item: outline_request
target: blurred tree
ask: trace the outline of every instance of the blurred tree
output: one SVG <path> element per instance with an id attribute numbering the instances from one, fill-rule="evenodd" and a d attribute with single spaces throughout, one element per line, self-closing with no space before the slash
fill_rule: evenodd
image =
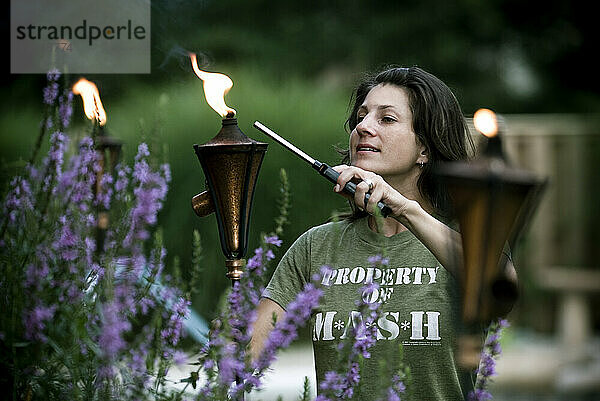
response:
<path id="1" fill-rule="evenodd" d="M 598 92 L 599 80 L 595 78 L 593 61 L 588 59 L 594 44 L 591 16 L 581 2 L 545 1 L 521 2 L 510 0 L 440 2 L 431 0 L 393 2 L 378 0 L 369 2 L 356 0 L 323 2 L 313 1 L 272 2 L 263 0 L 245 1 L 177 1 L 155 0 L 153 4 L 154 65 L 164 64 L 166 68 L 157 74 L 170 75 L 169 63 L 163 64 L 177 46 L 203 52 L 209 62 L 216 59 L 220 63 L 252 64 L 279 80 L 294 74 L 313 79 L 333 71 L 346 75 L 376 68 L 389 63 L 408 65 L 417 64 L 435 73 L 458 88 L 466 110 L 485 104 L 506 112 L 597 111 L 600 103 Z M 350 77 L 339 82 L 353 81 Z"/>
<path id="2" fill-rule="evenodd" d="M 364 1 L 359 0 L 320 2 L 315 0 L 279 2 L 260 0 L 188 0 L 153 0 L 152 5 L 152 75 L 101 77 L 107 86 L 114 87 L 131 79 L 153 84 L 158 80 L 178 80 L 189 66 L 182 62 L 184 49 L 202 52 L 205 56 L 205 65 L 220 64 L 252 65 L 280 81 L 291 75 L 299 75 L 306 79 L 328 79 L 330 83 L 348 85 L 354 74 L 390 63 L 408 65 L 417 64 L 437 74 L 456 88 L 466 110 L 473 110 L 483 104 L 505 112 L 590 112 L 600 110 L 600 82 L 595 73 L 598 63 L 593 56 L 595 48 L 595 26 L 588 5 L 581 0 L 570 1 L 462 0 L 443 2 L 432 0 L 390 2 L 386 0 Z M 37 76 L 10 75 L 5 62 L 2 88 L 5 93 L 16 87 L 22 92 L 31 86 L 40 87 L 44 84 Z M 0 23 L 0 31 L 8 33 L 10 28 L 9 6 L 7 2 Z M 5 50 L 9 49 L 9 36 L 5 35 Z"/>

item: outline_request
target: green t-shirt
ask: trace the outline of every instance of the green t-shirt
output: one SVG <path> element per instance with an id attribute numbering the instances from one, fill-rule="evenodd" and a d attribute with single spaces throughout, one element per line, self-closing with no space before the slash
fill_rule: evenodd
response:
<path id="1" fill-rule="evenodd" d="M 311 229 L 299 237 L 282 258 L 264 294 L 285 309 L 315 273 L 319 273 L 324 264 L 332 268 L 332 274 L 323 278 L 324 294 L 320 305 L 311 317 L 311 326 L 317 381 L 323 380 L 325 372 L 334 369 L 337 358 L 337 345 L 350 325 L 361 324 L 362 317 L 356 310 L 355 301 L 361 296 L 360 289 L 370 282 L 379 283 L 379 290 L 370 296 L 369 302 L 382 302 L 382 314 L 376 323 L 378 327 L 376 344 L 371 348 L 371 358 L 366 361 L 365 368 L 361 373 L 361 382 L 365 385 L 361 400 L 375 399 L 379 391 L 378 359 L 384 356 L 398 355 L 399 344 L 403 345 L 404 362 L 411 370 L 410 391 L 411 399 L 422 401 L 431 400 L 464 400 L 454 353 L 459 319 L 457 286 L 454 279 L 423 244 L 409 230 L 388 238 L 370 230 L 366 217 L 353 222 L 343 221 L 325 224 Z M 370 266 L 368 257 L 382 254 L 390 261 L 387 265 Z"/>

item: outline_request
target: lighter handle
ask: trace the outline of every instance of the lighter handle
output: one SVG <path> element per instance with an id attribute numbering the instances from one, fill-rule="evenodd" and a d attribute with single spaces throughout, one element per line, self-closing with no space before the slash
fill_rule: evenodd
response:
<path id="1" fill-rule="evenodd" d="M 335 184 L 340 174 L 326 163 L 322 163 L 316 160 L 313 166 L 319 173 L 325 177 L 330 181 Z M 384 218 L 388 216 L 392 211 L 385 203 L 380 201 L 376 204 L 381 213 Z M 347 182 L 343 189 L 348 194 L 355 195 L 357 187 L 355 183 L 351 182 Z M 365 201 L 368 201 L 370 197 L 370 193 L 365 193 Z"/>

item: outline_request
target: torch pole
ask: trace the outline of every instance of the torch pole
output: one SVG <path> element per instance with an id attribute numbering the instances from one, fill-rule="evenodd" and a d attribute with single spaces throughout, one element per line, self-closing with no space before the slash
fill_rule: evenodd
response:
<path id="1" fill-rule="evenodd" d="M 192 198 L 192 209 L 200 217 L 215 213 L 222 250 L 225 257 L 226 276 L 230 279 L 232 288 L 241 280 L 245 263 L 244 257 L 246 253 L 252 201 L 260 167 L 268 144 L 255 141 L 249 138 L 239 129 L 236 118 L 232 115 L 222 119 L 222 128 L 214 138 L 202 145 L 194 145 L 194 149 L 204 172 L 207 190 Z M 230 398 L 236 401 L 244 401 L 244 390 Z M 236 377 L 235 386 L 241 388 L 244 384 L 242 377 Z"/>

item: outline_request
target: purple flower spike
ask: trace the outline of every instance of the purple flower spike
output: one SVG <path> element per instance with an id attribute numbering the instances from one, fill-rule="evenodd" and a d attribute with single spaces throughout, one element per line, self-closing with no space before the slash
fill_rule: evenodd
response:
<path id="1" fill-rule="evenodd" d="M 187 362 L 188 357 L 186 353 L 178 350 L 173 353 L 173 361 L 176 365 L 180 366 L 186 364 Z"/>
<path id="2" fill-rule="evenodd" d="M 58 83 L 54 82 L 50 82 L 44 89 L 43 92 L 44 103 L 48 105 L 53 105 L 58 95 L 59 87 Z"/>
<path id="3" fill-rule="evenodd" d="M 323 293 L 321 289 L 315 287 L 312 283 L 308 283 L 298 295 L 295 300 L 288 305 L 286 313 L 283 319 L 276 324 L 269 337 L 266 341 L 264 349 L 256 364 L 256 368 L 260 370 L 265 370 L 275 360 L 275 356 L 278 349 L 287 347 L 291 342 L 297 338 L 297 330 L 298 326 L 307 322 L 313 309 L 317 307 L 320 299 Z"/>
<path id="4" fill-rule="evenodd" d="M 59 117 L 63 127 L 67 128 L 69 126 L 72 114 L 72 106 L 73 94 L 71 90 L 65 90 L 64 94 L 59 98 Z"/>
<path id="5" fill-rule="evenodd" d="M 51 69 L 47 74 L 47 80 L 50 81 L 58 81 L 61 75 L 61 72 L 57 69 Z"/>
<path id="6" fill-rule="evenodd" d="M 167 193 L 167 179 L 163 175 L 151 171 L 149 165 L 145 159 L 149 154 L 147 144 L 141 143 L 138 148 L 138 152 L 135 158 L 133 173 L 134 192 L 136 203 L 130 214 L 130 228 L 124 240 L 124 244 L 127 248 L 131 246 L 138 240 L 146 240 L 149 236 L 148 226 L 156 224 L 158 213 L 161 209 Z M 124 176 L 120 171 L 116 186 L 118 192 L 122 185 L 127 185 Z M 168 170 L 163 168 L 163 174 Z"/>
<path id="7" fill-rule="evenodd" d="M 500 356 L 502 351 L 500 341 L 501 334 L 503 329 L 509 326 L 508 320 L 501 319 L 491 323 L 488 331 L 488 335 L 484 344 L 478 369 L 476 370 L 477 378 L 474 390 L 469 393 L 468 401 L 484 401 L 492 399 L 492 395 L 486 389 L 491 377 L 497 374 L 496 367 L 496 359 Z"/>
<path id="8" fill-rule="evenodd" d="M 278 236 L 274 235 L 275 236 L 265 237 L 264 240 L 266 244 L 272 244 L 278 247 L 280 247 L 282 243 L 282 240 L 279 239 Z"/>
<path id="9" fill-rule="evenodd" d="M 27 339 L 34 340 L 38 340 L 44 343 L 47 341 L 47 337 L 43 332 L 46 327 L 45 323 L 53 318 L 57 307 L 56 305 L 48 306 L 38 305 L 28 314 L 24 317 L 25 335 Z"/>
<path id="10" fill-rule="evenodd" d="M 112 360 L 126 345 L 122 335 L 130 329 L 131 325 L 127 319 L 120 312 L 120 308 L 118 304 L 114 303 L 109 303 L 103 307 L 103 319 L 102 332 L 98 341 L 100 347 L 104 355 L 108 360 Z"/>
<path id="11" fill-rule="evenodd" d="M 485 401 L 490 400 L 493 398 L 491 394 L 486 390 L 480 389 L 476 389 L 470 393 L 468 397 L 468 401 Z"/>

